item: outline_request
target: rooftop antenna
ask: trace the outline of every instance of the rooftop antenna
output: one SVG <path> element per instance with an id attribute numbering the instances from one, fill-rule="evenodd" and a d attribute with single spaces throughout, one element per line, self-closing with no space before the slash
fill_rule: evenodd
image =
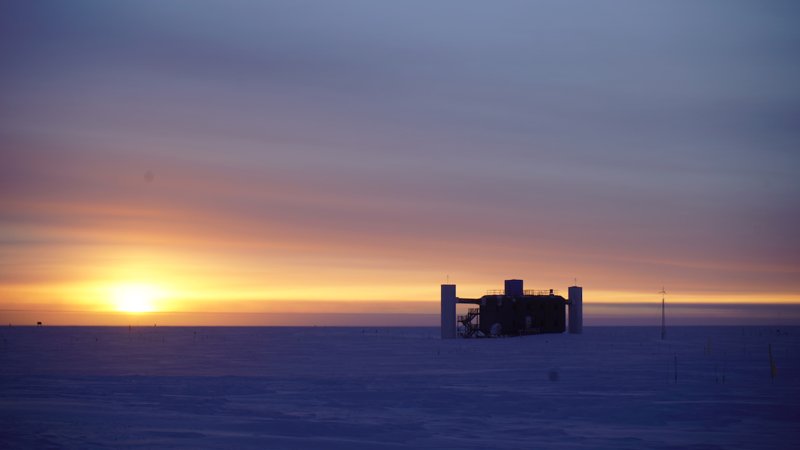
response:
<path id="1" fill-rule="evenodd" d="M 662 285 L 662 290 L 658 292 L 662 294 L 662 302 L 661 329 L 661 339 L 664 340 L 665 338 L 666 333 L 665 322 L 665 296 L 667 292 L 666 292 L 664 287 Z"/>
<path id="2" fill-rule="evenodd" d="M 450 284 L 449 279 L 449 274 L 447 274 L 446 277 L 446 284 Z"/>
<path id="3" fill-rule="evenodd" d="M 577 286 L 577 279 L 575 276 L 574 281 L 574 286 Z"/>

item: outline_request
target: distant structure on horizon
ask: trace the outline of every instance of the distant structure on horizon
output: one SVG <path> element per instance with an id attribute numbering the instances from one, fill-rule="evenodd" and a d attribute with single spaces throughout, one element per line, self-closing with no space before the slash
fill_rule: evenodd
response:
<path id="1" fill-rule="evenodd" d="M 441 339 L 461 337 L 486 337 L 515 336 L 546 333 L 563 333 L 566 328 L 567 305 L 569 308 L 569 333 L 578 334 L 582 332 L 582 286 L 569 286 L 567 300 L 552 290 L 525 290 L 522 279 L 505 280 L 505 289 L 489 291 L 482 298 L 474 299 L 456 297 L 456 284 L 441 284 Z M 464 315 L 456 316 L 456 307 L 458 303 L 475 305 Z"/>

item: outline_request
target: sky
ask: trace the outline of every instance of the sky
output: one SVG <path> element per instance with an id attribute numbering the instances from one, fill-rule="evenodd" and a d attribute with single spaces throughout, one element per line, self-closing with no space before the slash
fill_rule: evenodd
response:
<path id="1" fill-rule="evenodd" d="M 561 290 L 577 281 L 587 303 L 660 303 L 662 286 L 673 303 L 800 303 L 800 28 L 797 2 L 681 1 L 402 1 L 11 1 L 0 6 L 0 322 L 46 314 L 50 322 L 101 324 L 142 318 L 143 311 L 204 314 L 208 323 L 237 324 L 236 315 L 305 313 L 426 315 L 437 312 L 440 283 L 456 282 L 459 296 L 475 297 L 511 278 L 526 279 L 526 288 Z"/>

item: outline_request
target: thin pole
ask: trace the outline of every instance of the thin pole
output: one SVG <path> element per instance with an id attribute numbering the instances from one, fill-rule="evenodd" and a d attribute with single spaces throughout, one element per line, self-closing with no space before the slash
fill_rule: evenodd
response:
<path id="1" fill-rule="evenodd" d="M 674 380 L 676 384 L 678 380 L 678 375 L 677 368 L 678 370 L 677 363 L 677 354 L 675 354 L 674 357 Z"/>
<path id="2" fill-rule="evenodd" d="M 664 287 L 661 288 L 663 289 L 659 292 L 662 293 L 662 301 L 661 332 L 661 339 L 664 340 L 665 338 L 666 333 L 665 322 L 665 296 L 666 292 L 664 288 Z"/>

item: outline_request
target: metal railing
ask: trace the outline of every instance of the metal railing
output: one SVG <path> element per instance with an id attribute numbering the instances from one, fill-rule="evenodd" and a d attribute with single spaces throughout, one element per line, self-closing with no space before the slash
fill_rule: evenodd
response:
<path id="1" fill-rule="evenodd" d="M 559 295 L 559 291 L 550 289 L 551 290 L 524 290 L 523 293 L 525 295 L 536 295 L 540 296 L 555 295 Z"/>
<path id="2" fill-rule="evenodd" d="M 523 291 L 523 295 L 530 296 L 541 296 L 556 295 L 560 295 L 559 290 L 545 290 L 527 289 Z M 492 290 L 487 290 L 485 295 L 506 295 L 505 290 L 501 289 L 496 289 Z"/>

